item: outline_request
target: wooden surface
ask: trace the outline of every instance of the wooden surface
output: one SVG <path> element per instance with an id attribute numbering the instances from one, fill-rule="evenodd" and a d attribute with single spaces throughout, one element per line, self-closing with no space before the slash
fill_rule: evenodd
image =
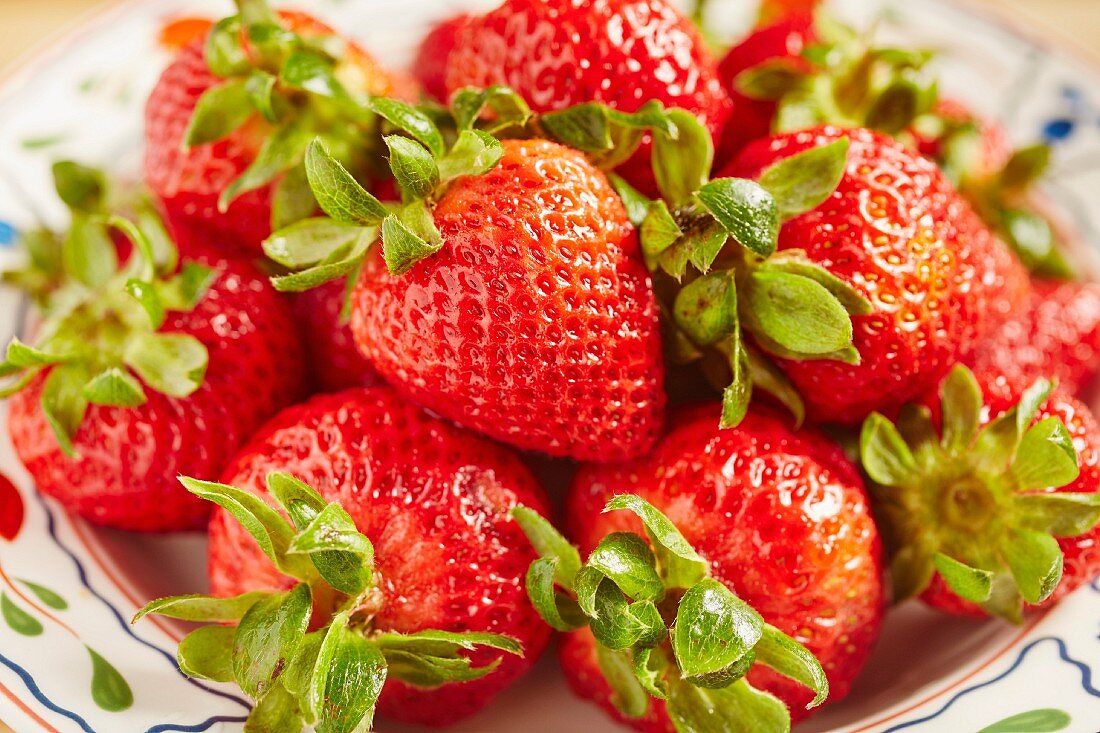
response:
<path id="1" fill-rule="evenodd" d="M 92 12 L 95 7 L 111 4 L 114 0 L 2 0 L 0 11 L 0 74 L 51 35 L 79 20 L 83 14 Z M 1080 49 L 1100 59 L 1100 3 L 1095 0 L 978 0 L 988 4 L 997 11 L 1019 19 L 1031 28 L 1051 30 L 1073 40 Z M 0 733 L 11 733 L 10 729 L 0 721 Z M 363 2 L 370 0 L 353 0 Z"/>

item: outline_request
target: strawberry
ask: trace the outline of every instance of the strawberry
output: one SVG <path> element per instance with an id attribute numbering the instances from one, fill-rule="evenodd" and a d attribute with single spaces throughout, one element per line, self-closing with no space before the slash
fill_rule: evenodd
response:
<path id="1" fill-rule="evenodd" d="M 860 440 L 863 467 L 875 484 L 876 512 L 893 551 L 892 572 L 897 599 L 918 595 L 929 604 L 957 614 L 1000 616 L 1018 622 L 1027 608 L 1050 605 L 1100 573 L 1100 527 L 1100 429 L 1086 407 L 1043 379 L 1013 394 L 1005 392 L 999 371 L 972 371 L 959 366 L 942 383 L 938 401 L 929 395 L 924 406 L 905 408 L 896 425 L 876 412 L 865 422 Z"/>
<path id="2" fill-rule="evenodd" d="M 460 14 L 449 18 L 433 27 L 421 43 L 412 67 L 413 73 L 426 93 L 438 101 L 446 102 L 449 97 L 446 82 L 446 77 L 450 56 L 457 44 L 457 37 L 471 17 L 466 14 Z"/>
<path id="3" fill-rule="evenodd" d="M 983 391 L 1008 405 L 1033 382 L 1044 376 L 1056 381 L 1060 389 L 1070 394 L 1078 394 L 1092 382 L 1100 366 L 1100 285 L 1067 281 L 1037 281 L 1029 296 L 1010 318 L 980 341 L 965 363 L 979 373 L 998 375 L 995 379 L 983 381 Z"/>
<path id="4" fill-rule="evenodd" d="M 381 387 L 318 397 L 275 418 L 236 459 L 224 476 L 228 486 L 185 480 L 189 490 L 222 506 L 211 524 L 209 568 L 215 608 L 235 607 L 236 613 L 207 615 L 202 621 L 240 620 L 239 630 L 214 626 L 223 641 L 216 650 L 230 679 L 257 701 L 254 718 L 290 695 L 289 717 L 317 723 L 318 730 L 365 730 L 375 705 L 386 718 L 432 725 L 452 723 L 474 713 L 531 667 L 548 642 L 549 632 L 524 594 L 522 576 L 536 555 L 509 513 L 519 503 L 545 510 L 547 501 L 534 478 L 510 451 L 426 415 L 391 390 Z M 250 602 L 273 592 L 295 607 L 293 635 L 270 635 L 240 656 L 232 639 L 264 623 L 272 606 L 244 613 Z M 152 603 L 149 610 L 195 620 L 193 596 Z M 371 670 L 369 684 L 345 673 L 347 658 Z M 186 639 L 179 658 L 185 671 L 203 673 L 193 668 Z M 325 702 L 310 696 L 309 688 L 320 685 Z M 277 656 L 262 649 L 282 638 Z M 333 641 L 339 645 L 335 656 L 325 650 Z M 292 526 L 272 504 L 289 513 Z M 297 478 L 278 472 L 292 468 Z"/>
<path id="5" fill-rule="evenodd" d="M 129 530 L 156 531 L 198 528 L 206 522 L 208 506 L 181 490 L 174 478 L 183 470 L 221 471 L 238 446 L 273 413 L 298 398 L 304 381 L 297 355 L 300 348 L 289 306 L 260 273 L 246 263 L 208 255 L 189 261 L 177 270 L 171 243 L 158 219 L 147 212 L 139 217 L 140 227 L 121 217 L 106 219 L 75 208 L 71 230 L 64 241 L 64 279 L 48 299 L 36 346 L 12 340 L 0 373 L 12 381 L 2 395 L 10 395 L 9 431 L 17 454 L 42 491 L 93 523 Z M 136 250 L 125 265 L 119 267 L 107 224 L 132 239 Z M 66 199 L 73 182 L 58 186 Z M 164 264 L 154 268 L 155 250 Z"/>
<path id="6" fill-rule="evenodd" d="M 497 112 L 491 126 L 577 134 L 593 144 L 659 124 L 670 130 L 679 115 L 651 106 L 634 117 L 591 105 L 535 118 L 519 97 L 499 88 L 482 93 L 468 91 L 455 97 L 457 138 L 450 147 L 427 114 L 393 100 L 375 100 L 411 137 L 387 135 L 391 166 L 403 194 L 403 205 L 386 207 L 357 184 L 320 144 L 311 145 L 305 164 L 314 193 L 331 219 L 312 219 L 274 234 L 265 247 L 269 257 L 298 272 L 276 279 L 277 287 L 290 290 L 309 288 L 327 279 L 361 272 L 351 296 L 351 326 L 356 343 L 381 376 L 412 400 L 444 417 L 521 448 L 588 460 L 617 460 L 646 452 L 661 430 L 664 400 L 657 308 L 633 230 L 621 202 L 605 176 L 578 151 L 543 139 L 499 141 L 474 126 L 483 106 Z M 635 134 L 626 155 L 640 142 Z"/>
<path id="7" fill-rule="evenodd" d="M 812 68 L 801 54 L 816 42 L 816 31 L 812 16 L 805 13 L 782 14 L 779 20 L 754 31 L 745 39 L 729 50 L 718 66 L 721 81 L 730 94 L 737 112 L 736 122 L 726 125 L 718 146 L 717 159 L 721 162 L 730 161 L 748 143 L 770 135 L 777 111 L 777 100 L 750 97 L 739 90 L 738 79 L 743 74 L 768 62 L 787 65 L 785 70 L 808 73 Z"/>
<path id="8" fill-rule="evenodd" d="M 460 31 L 448 62 L 447 87 L 450 93 L 469 87 L 481 89 L 504 84 L 526 99 L 537 112 L 557 111 L 585 102 L 599 102 L 624 112 L 634 112 L 653 100 L 696 114 L 716 139 L 731 113 L 731 102 L 719 80 L 716 64 L 694 26 L 666 0 L 601 0 L 582 4 L 570 0 L 507 0 L 497 9 L 469 20 Z M 621 170 L 625 176 L 647 191 L 653 189 L 648 145 Z"/>
<path id="9" fill-rule="evenodd" d="M 397 93 L 402 82 L 386 72 L 360 47 L 337 36 L 332 29 L 304 13 L 284 12 L 277 16 L 262 2 L 242 2 L 240 14 L 220 21 L 206 37 L 185 47 L 162 75 L 146 105 L 144 175 L 146 183 L 160 199 L 173 232 L 182 245 L 194 238 L 228 240 L 241 252 L 255 254 L 271 230 L 310 215 L 315 210 L 300 165 L 305 146 L 317 134 L 323 135 L 357 173 L 369 176 L 368 153 L 377 140 L 377 124 L 361 95 Z"/>
<path id="10" fill-rule="evenodd" d="M 935 387 L 953 363 L 972 346 L 974 339 L 1001 319 L 1028 288 L 1026 274 L 1012 256 L 995 239 L 934 165 L 893 140 L 861 128 L 847 131 L 829 126 L 784 134 L 750 145 L 726 172 L 739 177 L 770 182 L 773 188 L 783 191 L 775 181 L 791 174 L 792 161 L 805 165 L 826 156 L 839 139 L 849 141 L 846 165 L 837 187 L 812 210 L 789 218 L 777 237 L 779 254 L 794 253 L 798 260 L 821 267 L 863 301 L 854 313 L 851 346 L 844 346 L 839 339 L 827 344 L 839 352 L 794 361 L 805 335 L 820 338 L 821 325 L 810 326 L 790 340 L 786 329 L 764 321 L 750 330 L 762 349 L 780 358 L 778 365 L 801 393 L 813 418 L 842 424 L 861 421 L 870 411 L 894 409 Z M 758 301 L 749 308 L 762 308 L 771 319 L 766 302 Z M 746 314 L 760 322 L 761 312 Z M 818 159 L 808 158 L 807 151 L 816 151 Z"/>
<path id="11" fill-rule="evenodd" d="M 650 456 L 624 464 L 581 467 L 566 498 L 569 533 L 589 559 L 585 566 L 549 551 L 554 546 L 529 529 L 535 545 L 551 556 L 550 569 L 532 568 L 527 578 L 533 597 L 553 598 L 544 585 L 557 577 L 561 628 L 582 628 L 569 634 L 561 650 L 562 665 L 576 694 L 595 700 L 618 719 L 644 731 L 703 731 L 735 729 L 717 722 L 729 714 L 737 718 L 751 701 L 763 712 L 753 731 L 785 730 L 828 693 L 833 700 L 844 697 L 877 636 L 885 608 L 880 543 L 858 472 L 837 446 L 812 429 L 793 432 L 776 412 L 754 407 L 736 429 L 717 429 L 719 406 L 703 406 L 681 412 L 668 435 Z M 616 636 L 617 624 L 601 620 L 617 589 L 634 600 L 628 612 L 643 627 L 649 615 L 646 599 L 660 612 L 654 620 L 661 632 L 632 644 Z M 742 612 L 770 630 L 758 641 L 738 644 L 719 638 Z M 699 582 L 709 585 L 708 596 L 739 608 L 689 618 Z M 696 691 L 680 679 L 712 689 L 714 718 L 698 720 Z M 685 643 L 693 632 L 713 636 L 694 649 Z M 795 650 L 806 666 L 776 664 Z M 772 634 L 791 634 L 778 655 Z M 647 705 L 643 689 L 668 699 Z M 669 650 L 663 632 L 674 617 Z M 589 596 L 595 594 L 599 616 L 591 613 Z M 589 623 L 578 621 L 577 602 Z"/>
<path id="12" fill-rule="evenodd" d="M 822 4 L 821 0 L 764 0 L 761 5 L 761 20 L 766 23 L 776 19 L 784 19 L 797 16 L 809 16 Z"/>
<path id="13" fill-rule="evenodd" d="M 308 291 L 296 294 L 294 300 L 294 309 L 308 357 L 314 387 L 320 391 L 334 392 L 353 387 L 373 386 L 382 380 L 356 346 L 350 326 L 343 317 L 346 289 L 339 282 L 329 282 Z"/>

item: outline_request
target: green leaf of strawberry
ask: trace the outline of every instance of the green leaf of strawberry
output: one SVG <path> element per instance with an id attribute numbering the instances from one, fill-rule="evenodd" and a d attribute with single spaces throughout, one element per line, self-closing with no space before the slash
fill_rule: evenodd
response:
<path id="1" fill-rule="evenodd" d="M 757 661 L 815 690 L 814 706 L 823 702 L 829 691 L 824 671 L 811 653 L 770 625 L 725 586 L 708 576 L 708 566 L 668 518 L 638 496 L 620 495 L 609 502 L 605 511 L 629 510 L 645 525 L 648 541 L 637 534 L 618 532 L 605 536 L 578 571 L 558 575 L 558 562 L 579 563 L 574 551 L 563 550 L 566 541 L 529 509 L 517 508 L 513 513 L 542 555 L 528 570 L 528 591 L 537 610 L 554 627 L 567 631 L 587 624 L 597 642 L 596 653 L 600 669 L 614 693 L 613 702 L 625 717 L 638 718 L 648 713 L 650 697 L 668 700 L 668 710 L 678 730 L 711 731 L 717 723 L 725 730 L 790 731 L 790 718 L 785 706 L 774 697 L 755 691 L 742 679 Z M 664 599 L 671 593 L 679 599 L 676 608 Z"/>
<path id="2" fill-rule="evenodd" d="M 373 617 L 379 610 L 380 590 L 374 585 L 373 546 L 355 527 L 348 513 L 336 503 L 328 503 L 311 487 L 289 474 L 272 473 L 266 481 L 277 508 L 252 493 L 230 486 L 184 478 L 180 479 L 190 491 L 223 507 L 248 531 L 279 570 L 300 582 L 286 592 L 253 592 L 230 599 L 191 595 L 154 600 L 134 617 L 135 622 L 150 612 L 187 620 L 237 623 L 233 626 L 214 625 L 198 629 L 186 637 L 179 650 L 180 668 L 187 674 L 205 679 L 236 682 L 256 703 L 245 730 L 298 730 L 308 725 L 319 731 L 347 733 L 370 730 L 376 704 L 387 677 L 424 687 L 475 680 L 495 671 L 501 658 L 477 666 L 468 653 L 486 649 L 522 656 L 522 646 L 509 636 L 429 630 L 407 635 L 373 629 Z M 306 633 L 311 620 L 320 617 L 325 621 L 319 630 Z"/>
<path id="3" fill-rule="evenodd" d="M 1080 535 L 1091 530 L 1100 519 L 1100 500 L 1091 494 L 1047 493 L 1077 480 L 1078 455 L 1065 425 L 1055 416 L 1032 422 L 1050 394 L 1051 384 L 1041 379 L 1024 393 L 1020 402 L 981 428 L 981 392 L 972 374 L 963 367 L 956 367 L 941 386 L 942 437 L 938 438 L 926 411 L 906 410 L 896 426 L 881 415 L 872 415 L 863 426 L 860 455 L 897 546 L 892 564 L 897 598 L 920 593 L 932 581 L 933 569 L 959 598 L 982 605 L 987 612 L 1018 622 L 1023 602 L 1037 604 L 1048 598 L 1061 581 L 1063 560 L 1057 537 Z"/>

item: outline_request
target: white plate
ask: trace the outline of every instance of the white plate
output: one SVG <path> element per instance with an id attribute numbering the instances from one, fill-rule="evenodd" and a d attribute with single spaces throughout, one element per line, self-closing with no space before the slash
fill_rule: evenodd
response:
<path id="1" fill-rule="evenodd" d="M 93 529 L 37 496 L 0 429 L 0 471 L 15 479 L 26 513 L 15 540 L 0 539 L 0 588 L 33 622 L 0 625 L 0 717 L 17 731 L 107 732 L 238 731 L 247 705 L 232 688 L 190 681 L 177 671 L 173 651 L 179 629 L 152 619 L 132 628 L 127 620 L 149 597 L 203 588 L 205 559 L 201 536 L 146 539 Z M 911 604 L 892 612 L 877 650 L 849 699 L 824 710 L 798 731 L 989 733 L 1057 728 L 996 726 L 1009 716 L 1051 709 L 1070 714 L 1074 733 L 1100 732 L 1100 638 L 1100 585 L 1094 584 L 1020 627 L 948 618 Z M 224 15 L 228 0 L 134 0 L 95 16 L 20 69 L 0 90 L 0 267 L 14 260 L 13 231 L 40 222 L 65 224 L 49 183 L 49 161 L 66 156 L 132 173 L 137 170 L 142 101 L 167 59 L 154 40 L 165 19 L 183 14 Z M 886 28 L 912 45 L 942 49 L 946 91 L 1001 120 L 1020 142 L 1045 137 L 1057 143 L 1056 163 L 1046 189 L 1064 220 L 1100 252 L 1100 206 L 1092 205 L 1100 188 L 1100 106 L 1100 72 L 1056 47 L 947 0 L 845 0 L 836 4 L 842 15 L 864 24 L 886 12 Z M 315 11 L 358 37 L 388 65 L 404 64 L 427 26 L 461 8 L 494 5 L 492 0 L 304 0 L 296 4 Z M 574 699 L 561 681 L 551 654 L 538 669 L 481 715 L 452 729 L 469 733 L 587 731 L 617 731 L 598 710 Z M 127 710 L 111 712 L 109 698 L 93 694 L 94 665 L 87 648 L 95 650 L 125 681 L 135 700 Z M 25 315 L 17 296 L 0 292 L 0 342 L 5 342 Z M 66 602 L 57 609 L 35 594 L 24 580 L 46 586 Z M 731 15 L 747 16 L 752 3 L 727 1 Z M 376 728 L 382 732 L 408 730 L 381 720 Z"/>

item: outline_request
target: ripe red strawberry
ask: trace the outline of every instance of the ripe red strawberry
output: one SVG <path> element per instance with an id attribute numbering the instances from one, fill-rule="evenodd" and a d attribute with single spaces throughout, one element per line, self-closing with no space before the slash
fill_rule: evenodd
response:
<path id="1" fill-rule="evenodd" d="M 852 287 L 871 304 L 870 310 L 853 317 L 855 360 L 781 360 L 780 366 L 801 393 L 812 416 L 832 422 L 853 424 L 873 410 L 891 410 L 935 387 L 952 364 L 971 347 L 974 339 L 1005 316 L 1027 289 L 1026 272 L 998 242 L 933 164 L 885 136 L 863 129 L 844 130 L 827 126 L 797 133 L 782 134 L 750 145 L 725 173 L 753 179 L 781 159 L 847 137 L 850 141 L 846 171 L 833 194 L 817 208 L 788 220 L 780 231 L 778 250 L 802 249 L 806 257 Z M 778 356 L 783 355 L 764 342 L 760 346 Z"/>
<path id="2" fill-rule="evenodd" d="M 996 615 L 1018 622 L 1024 610 L 1053 603 L 1100 573 L 1100 491 L 1100 428 L 1084 405 L 1041 379 L 1028 388 L 1006 389 L 1004 376 L 993 367 L 972 372 L 959 366 L 944 380 L 938 399 L 929 394 L 926 407 L 904 409 L 896 427 L 880 414 L 872 415 L 865 424 L 860 444 L 864 468 L 875 483 L 876 513 L 893 552 L 892 569 L 897 599 L 919 594 L 927 603 L 951 612 L 972 615 Z"/>
<path id="3" fill-rule="evenodd" d="M 719 431 L 717 405 L 681 412 L 671 431 L 650 456 L 625 464 L 582 467 L 567 496 L 568 531 L 583 553 L 593 551 L 615 532 L 639 532 L 643 523 L 626 511 L 601 512 L 610 499 L 624 492 L 644 499 L 665 515 L 703 559 L 711 575 L 782 632 L 787 633 L 816 656 L 827 675 L 830 699 L 842 699 L 865 661 L 880 628 L 885 602 L 879 539 L 857 470 L 834 443 L 808 428 L 794 433 L 777 413 L 754 407 L 737 428 Z M 576 694 L 595 700 L 617 718 L 643 731 L 673 731 L 665 702 L 657 702 L 632 718 L 611 700 L 617 691 L 602 674 L 593 633 L 585 628 L 568 636 L 561 650 L 562 665 Z M 780 697 L 797 721 L 815 694 L 760 663 L 747 672 L 751 685 Z M 661 533 L 650 525 L 650 541 Z M 575 584 L 579 591 L 585 584 L 578 574 Z M 774 730 L 761 721 L 759 731 Z"/>
<path id="4" fill-rule="evenodd" d="M 381 379 L 357 347 L 349 324 L 342 319 L 346 290 L 343 284 L 334 281 L 295 295 L 294 307 L 309 363 L 313 387 L 319 391 L 333 392 L 354 387 L 368 387 L 379 383 Z"/>
<path id="5" fill-rule="evenodd" d="M 425 92 L 437 100 L 444 102 L 448 100 L 448 91 L 446 81 L 449 58 L 457 43 L 457 37 L 471 16 L 464 14 L 460 14 L 447 19 L 433 27 L 421 43 L 412 67 L 413 72 Z"/>
<path id="6" fill-rule="evenodd" d="M 696 114 L 716 139 L 731 112 L 730 98 L 720 83 L 715 62 L 693 25 L 665 0 L 600 0 L 583 4 L 568 0 L 506 0 L 498 9 L 471 19 L 459 32 L 448 63 L 447 86 L 449 93 L 468 87 L 483 89 L 498 84 L 508 86 L 525 99 L 536 112 L 555 111 L 586 102 L 599 102 L 624 112 L 633 112 L 652 100 Z M 647 145 L 621 171 L 641 189 L 654 189 Z"/>
<path id="7" fill-rule="evenodd" d="M 8 423 L 15 450 L 41 491 L 93 523 L 129 530 L 157 531 L 199 528 L 205 523 L 209 507 L 181 489 L 175 479 L 183 471 L 219 472 L 239 446 L 270 416 L 300 396 L 304 371 L 298 359 L 300 347 L 290 307 L 259 272 L 246 263 L 208 255 L 189 262 L 173 277 L 155 275 L 147 235 L 124 221 L 116 222 L 131 236 L 143 240 L 127 265 L 116 271 L 114 248 L 105 226 L 76 212 L 73 225 L 87 246 L 87 260 L 68 264 L 66 283 L 52 295 L 36 347 L 13 341 L 0 373 L 13 379 Z"/>
<path id="8" fill-rule="evenodd" d="M 531 474 L 511 451 L 428 416 L 386 387 L 317 397 L 276 417 L 237 458 L 224 475 L 231 489 L 208 485 L 195 487 L 231 511 L 218 511 L 211 525 L 209 568 L 212 591 L 219 596 L 292 589 L 304 575 L 277 554 L 282 573 L 232 515 L 234 508 L 216 497 L 258 495 L 287 508 L 298 529 L 329 527 L 338 544 L 316 549 L 343 549 L 347 532 L 361 532 L 374 547 L 367 564 L 373 566 L 372 581 L 342 594 L 332 589 L 314 594 L 313 628 L 324 627 L 340 609 L 356 609 L 349 620 L 355 634 L 382 647 L 390 670 L 379 703 L 379 714 L 395 720 L 434 725 L 449 724 L 475 713 L 532 666 L 548 642 L 549 632 L 524 594 L 523 577 L 536 555 L 509 513 L 519 503 L 546 511 L 546 497 Z M 344 511 L 344 524 L 300 518 L 287 503 L 289 488 L 272 482 L 271 472 L 292 470 L 295 476 L 318 489 L 325 502 L 336 502 Z M 469 655 L 448 653 L 454 663 L 432 659 L 444 651 L 409 648 L 430 658 L 431 665 L 408 654 L 392 656 L 396 643 L 388 634 L 406 634 L 404 645 L 430 630 L 469 637 Z M 501 656 L 500 634 L 523 646 L 522 656 L 503 655 L 498 667 L 485 667 Z M 447 680 L 470 679 L 460 684 L 436 686 Z M 498 636 L 497 644 L 488 644 L 489 634 Z M 289 542 L 292 551 L 306 542 Z"/>
<path id="9" fill-rule="evenodd" d="M 287 11 L 276 16 L 262 3 L 249 3 L 243 30 L 240 15 L 221 21 L 208 36 L 185 47 L 163 74 L 146 104 L 144 179 L 160 200 L 174 234 L 181 244 L 195 238 L 235 243 L 241 253 L 255 254 L 275 223 L 278 227 L 310 215 L 315 208 L 298 166 L 306 145 L 318 133 L 341 143 L 351 165 L 366 166 L 357 148 L 368 148 L 377 134 L 373 123 L 340 125 L 332 120 L 363 119 L 364 110 L 341 97 L 346 86 L 352 93 L 395 94 L 405 91 L 407 84 L 387 72 L 358 45 L 339 39 L 331 28 L 303 13 Z M 274 75 L 278 78 L 271 95 L 259 101 L 245 89 L 247 78 L 262 80 Z M 264 33 L 264 43 L 244 41 L 251 28 L 269 28 L 278 22 L 292 35 Z M 336 56 L 330 57 L 308 46 L 324 42 Z"/>
<path id="10" fill-rule="evenodd" d="M 808 73 L 813 69 L 802 56 L 803 51 L 817 41 L 812 15 L 804 13 L 781 14 L 778 21 L 756 30 L 729 51 L 719 64 L 719 73 L 723 84 L 730 94 L 737 112 L 736 120 L 725 126 L 718 146 L 717 157 L 718 162 L 729 161 L 750 142 L 770 135 L 777 111 L 778 101 L 771 99 L 750 98 L 738 90 L 738 76 L 766 62 L 784 63 L 794 70 Z"/>
<path id="11" fill-rule="evenodd" d="M 357 344 L 377 371 L 401 393 L 442 416 L 515 446 L 579 459 L 616 460 L 646 452 L 660 432 L 665 398 L 657 308 L 635 235 L 620 200 L 603 174 L 576 151 L 544 140 L 495 140 L 483 132 L 466 129 L 451 150 L 446 150 L 441 136 L 419 133 L 428 143 L 390 135 L 391 164 L 407 196 L 401 212 L 392 214 L 350 178 L 319 144 L 310 148 L 306 165 L 318 200 L 334 220 L 309 221 L 280 233 L 269 242 L 268 254 L 284 264 L 308 269 L 277 281 L 279 288 L 299 289 L 363 267 L 352 297 L 352 330 Z M 325 237 L 347 260 L 325 264 L 316 243 Z M 436 180 L 426 182 L 409 171 L 434 170 Z M 382 245 L 369 250 L 381 224 Z M 405 117 L 420 115 L 411 108 L 403 108 Z M 425 116 L 421 129 L 435 129 Z"/>
<path id="12" fill-rule="evenodd" d="M 1092 283 L 1036 280 L 1029 296 L 1003 324 L 980 340 L 965 363 L 980 374 L 995 374 L 997 378 L 983 382 L 983 390 L 1001 403 L 1009 404 L 1037 379 L 1044 377 L 1057 381 L 1059 388 L 1069 394 L 1078 394 L 1092 382 L 1100 367 L 1100 286 Z"/>

